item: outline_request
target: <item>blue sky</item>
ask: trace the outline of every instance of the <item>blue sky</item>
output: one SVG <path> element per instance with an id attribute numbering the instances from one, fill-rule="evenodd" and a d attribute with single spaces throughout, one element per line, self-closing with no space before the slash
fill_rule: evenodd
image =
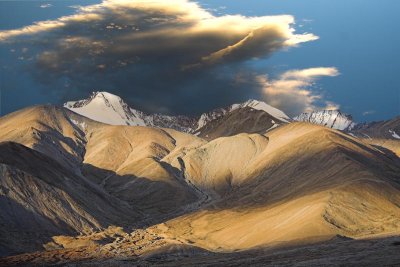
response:
<path id="1" fill-rule="evenodd" d="M 255 60 L 247 60 L 240 68 L 247 66 L 253 71 L 267 75 L 271 79 L 278 79 L 279 75 L 288 71 L 320 67 L 336 67 L 341 74 L 334 77 L 323 77 L 309 83 L 307 89 L 318 95 L 322 95 L 323 100 L 339 104 L 341 110 L 352 115 L 358 121 L 365 121 L 389 119 L 400 114 L 400 88 L 397 80 L 400 67 L 400 36 L 399 32 L 400 18 L 398 14 L 400 2 L 396 0 L 329 0 L 238 0 L 234 1 L 218 0 L 198 1 L 201 6 L 216 16 L 235 14 L 252 17 L 287 14 L 295 16 L 296 22 L 295 28 L 297 33 L 310 32 L 320 37 L 318 40 L 301 44 L 297 47 L 281 50 Z M 48 83 L 36 78 L 32 78 L 27 61 L 21 64 L 15 54 L 10 52 L 14 45 L 0 45 L 2 72 L 2 115 L 32 104 L 50 103 L 59 104 L 69 97 L 82 97 L 88 93 L 75 89 L 75 94 L 59 93 L 65 89 L 61 83 Z M 0 6 L 0 30 L 14 29 L 29 25 L 36 21 L 56 19 L 61 16 L 73 14 L 75 10 L 71 5 L 90 5 L 100 1 L 1 1 Z M 199 101 L 207 101 L 207 96 L 227 99 L 207 105 L 198 105 L 198 110 L 237 100 L 241 100 L 248 96 L 242 93 L 232 97 L 227 93 L 215 95 L 201 92 L 198 88 L 186 91 L 192 92 L 191 98 L 182 98 L 186 101 L 193 101 L 198 93 L 202 95 Z M 130 94 L 133 104 L 146 105 L 146 97 L 159 98 L 156 91 L 135 97 L 134 92 Z M 232 69 L 238 69 L 237 64 L 233 67 L 229 65 L 229 74 L 225 75 L 230 77 Z M 43 89 L 50 86 L 58 88 L 51 90 Z M 167 107 L 177 103 L 165 102 Z M 222 74 L 227 68 L 219 68 Z M 171 110 L 178 113 L 184 109 Z M 47 3 L 52 5 L 44 8 Z M 194 87 L 189 83 L 188 88 Z M 254 96 L 250 92 L 249 97 Z"/>

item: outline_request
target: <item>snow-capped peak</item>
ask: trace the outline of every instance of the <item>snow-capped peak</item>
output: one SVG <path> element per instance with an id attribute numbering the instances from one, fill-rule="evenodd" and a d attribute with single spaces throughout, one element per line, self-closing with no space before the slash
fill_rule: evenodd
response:
<path id="1" fill-rule="evenodd" d="M 249 100 L 243 103 L 238 104 L 234 104 L 225 108 L 221 108 L 210 112 L 205 113 L 198 117 L 178 116 L 172 116 L 161 114 L 147 114 L 141 111 L 129 107 L 119 96 L 106 92 L 93 92 L 89 98 L 77 101 L 71 101 L 64 104 L 64 107 L 69 109 L 79 114 L 94 120 L 108 124 L 116 125 L 148 126 L 166 128 L 171 128 L 180 131 L 192 133 L 205 126 L 208 122 L 221 117 L 230 112 L 247 107 L 257 110 L 263 111 L 275 118 L 277 122 L 289 122 L 290 118 L 283 112 L 261 101 L 253 100 Z"/>
<path id="2" fill-rule="evenodd" d="M 284 122 L 289 122 L 290 118 L 282 111 L 265 103 L 265 102 L 252 99 L 249 100 L 241 104 L 233 104 L 231 107 L 231 111 L 241 108 L 248 107 L 258 110 L 264 111 L 266 112 L 272 116 Z"/>
<path id="3" fill-rule="evenodd" d="M 352 117 L 349 115 L 341 113 L 339 110 L 324 110 L 320 111 L 316 111 L 308 113 L 303 113 L 293 119 L 296 121 L 308 122 L 325 126 L 331 128 L 340 130 L 344 130 L 346 129 L 350 130 L 356 124 L 352 121 Z"/>
<path id="4" fill-rule="evenodd" d="M 256 110 L 260 110 L 265 112 L 275 118 L 279 121 L 284 122 L 289 122 L 291 119 L 282 111 L 269 105 L 264 102 L 257 100 L 251 99 L 245 102 L 234 104 L 226 108 L 222 108 L 216 109 L 210 112 L 204 113 L 199 118 L 196 131 L 203 127 L 209 122 L 220 117 L 221 117 L 227 113 L 240 109 L 248 107 Z"/>
<path id="5" fill-rule="evenodd" d="M 97 121 L 113 125 L 126 125 L 145 126 L 146 124 L 143 118 L 144 114 L 141 112 L 130 108 L 120 97 L 107 92 L 93 92 L 91 96 L 87 99 L 76 101 L 66 102 L 63 106 L 77 113 Z"/>
<path id="6" fill-rule="evenodd" d="M 94 120 L 108 124 L 115 125 L 147 126 L 165 128 L 170 128 L 185 132 L 190 132 L 194 129 L 197 122 L 196 118 L 191 118 L 184 116 L 171 116 L 160 114 L 152 114 L 150 115 L 138 110 L 129 107 L 120 97 L 107 92 L 93 92 L 89 98 L 83 100 L 67 102 L 63 106 L 79 114 Z"/>

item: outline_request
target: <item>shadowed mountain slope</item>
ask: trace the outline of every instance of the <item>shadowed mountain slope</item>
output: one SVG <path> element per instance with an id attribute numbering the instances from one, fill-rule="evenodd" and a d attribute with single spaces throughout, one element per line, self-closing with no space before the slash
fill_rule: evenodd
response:
<path id="1" fill-rule="evenodd" d="M 108 194 L 102 189 L 70 171 L 53 159 L 39 152 L 35 151 L 20 144 L 9 142 L 1 142 L 0 147 L 0 200 L 1 204 L 0 217 L 1 232 L 0 245 L 2 254 L 7 254 L 11 252 L 21 252 L 41 249 L 44 244 L 50 241 L 52 236 L 59 235 L 75 235 L 81 233 L 85 234 L 100 230 L 117 223 L 123 226 L 128 226 L 132 227 L 132 223 L 142 217 L 139 213 L 124 203 Z"/>
<path id="2" fill-rule="evenodd" d="M 379 147 L 388 149 L 400 157 L 400 116 L 390 120 L 360 124 L 356 125 L 356 127 L 350 131 L 350 135 L 351 134 L 379 148 Z"/>
<path id="3" fill-rule="evenodd" d="M 281 125 L 287 123 L 280 120 L 263 111 L 254 109 L 250 107 L 245 107 L 243 108 L 234 110 L 222 116 L 210 121 L 201 128 L 195 131 L 194 134 L 204 138 L 208 140 L 211 140 L 219 137 L 230 136 L 242 133 L 264 133 Z"/>

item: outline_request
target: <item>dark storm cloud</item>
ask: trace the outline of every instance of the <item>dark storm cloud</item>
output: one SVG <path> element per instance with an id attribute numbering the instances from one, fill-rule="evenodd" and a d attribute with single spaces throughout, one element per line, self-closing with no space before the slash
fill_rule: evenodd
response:
<path id="1" fill-rule="evenodd" d="M 292 16 L 255 17 L 231 16 L 214 16 L 194 3 L 185 0 L 163 1 L 138 0 L 136 1 L 106 1 L 100 4 L 80 8 L 75 15 L 60 18 L 54 21 L 40 22 L 25 28 L 0 32 L 0 42 L 29 47 L 30 57 L 35 59 L 28 62 L 30 70 L 35 77 L 52 90 L 59 91 L 60 95 L 66 98 L 82 97 L 94 90 L 110 91 L 121 96 L 137 107 L 147 111 L 178 113 L 197 113 L 218 106 L 229 104 L 233 102 L 264 96 L 263 85 L 251 71 L 246 70 L 243 63 L 254 58 L 266 57 L 277 50 L 317 39 L 313 34 L 295 34 L 292 25 L 294 21 Z"/>

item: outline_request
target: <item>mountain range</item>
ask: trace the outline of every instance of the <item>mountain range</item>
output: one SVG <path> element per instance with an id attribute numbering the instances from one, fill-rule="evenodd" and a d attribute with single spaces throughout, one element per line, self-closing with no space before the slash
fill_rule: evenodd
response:
<path id="1" fill-rule="evenodd" d="M 295 121 L 311 123 L 346 132 L 354 136 L 361 138 L 369 138 L 368 134 L 381 124 L 387 125 L 384 130 L 380 129 L 380 134 L 389 139 L 400 139 L 397 118 L 384 122 L 360 123 L 354 122 L 351 115 L 345 114 L 338 110 L 324 110 L 305 113 L 299 115 L 291 118 L 282 111 L 262 101 L 251 99 L 245 102 L 215 109 L 197 116 L 153 114 L 149 114 L 131 107 L 120 97 L 107 92 L 93 92 L 89 98 L 77 101 L 66 102 L 63 106 L 68 109 L 74 112 L 96 121 L 112 125 L 122 125 L 141 126 L 176 129 L 175 130 L 192 134 L 205 138 L 210 139 L 217 137 L 234 135 L 242 132 L 253 133 L 261 133 L 275 128 L 281 125 Z"/>
<path id="2" fill-rule="evenodd" d="M 67 102 L 63 106 L 74 112 L 97 121 L 113 125 L 121 125 L 144 126 L 164 128 L 169 128 L 184 132 L 191 133 L 201 136 L 206 129 L 203 129 L 208 123 L 224 116 L 229 113 L 234 112 L 242 114 L 249 110 L 260 111 L 263 113 L 267 113 L 270 119 L 267 124 L 272 126 L 276 124 L 289 122 L 290 118 L 283 112 L 263 102 L 255 100 L 249 100 L 240 104 L 234 104 L 228 107 L 216 109 L 210 112 L 204 113 L 197 117 L 182 116 L 172 116 L 160 114 L 147 114 L 131 107 L 122 99 L 118 96 L 105 92 L 93 92 L 89 98 L 83 100 Z"/>
<path id="3" fill-rule="evenodd" d="M 63 106 L 43 105 L 26 108 L 0 118 L 0 265 L 29 265 L 146 266 L 152 265 L 167 266 L 288 265 L 290 261 L 305 266 L 329 265 L 333 259 L 339 264 L 400 264 L 398 249 L 400 228 L 400 118 L 374 123 L 354 124 L 350 117 L 337 111 L 304 114 L 292 119 L 283 112 L 261 101 L 251 100 L 212 111 L 196 117 L 147 114 L 131 107 L 119 97 L 105 92 L 96 92 L 87 99 L 68 103 Z"/>

